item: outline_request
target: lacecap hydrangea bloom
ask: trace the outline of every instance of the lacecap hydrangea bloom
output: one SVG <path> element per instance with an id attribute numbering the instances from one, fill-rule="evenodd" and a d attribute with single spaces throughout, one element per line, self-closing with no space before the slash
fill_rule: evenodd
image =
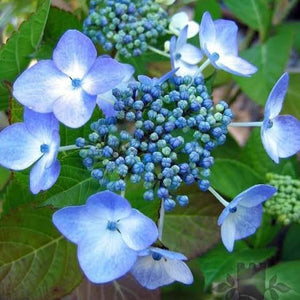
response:
<path id="1" fill-rule="evenodd" d="M 222 69 L 230 73 L 241 76 L 250 76 L 256 72 L 257 68 L 245 60 L 238 56 L 238 47 L 237 34 L 238 28 L 236 24 L 232 21 L 220 19 L 215 21 L 213 21 L 209 12 L 205 12 L 203 15 L 200 26 L 200 34 L 199 32 L 201 49 L 208 58 L 213 66 L 218 69 Z"/>
<path id="2" fill-rule="evenodd" d="M 52 113 L 44 113 L 46 114 L 37 113 L 25 107 L 24 114 L 24 122 L 11 125 L 2 130 L 0 134 L 0 165 L 13 170 L 23 170 L 35 163 L 30 172 L 30 189 L 32 193 L 36 194 L 43 190 L 49 189 L 56 181 L 60 172 L 60 164 L 57 157 L 60 142 L 59 131 L 59 123 Z"/>
<path id="3" fill-rule="evenodd" d="M 248 189 L 236 196 L 225 208 L 220 215 L 218 221 L 218 225 L 221 226 L 221 233 L 222 241 L 228 251 L 232 252 L 234 247 L 235 240 L 243 239 L 253 234 L 261 224 L 263 209 L 262 203 L 269 199 L 276 193 L 277 189 L 270 185 L 259 184 Z"/>
<path id="4" fill-rule="evenodd" d="M 300 122 L 294 117 L 290 115 L 279 115 L 281 110 L 288 87 L 289 78 L 288 73 L 284 73 L 279 79 L 274 86 L 268 97 L 265 107 L 264 120 L 261 129 L 261 135 L 263 146 L 268 154 L 274 162 L 279 163 L 279 158 L 285 158 L 293 155 L 300 150 Z"/>
<path id="5" fill-rule="evenodd" d="M 15 81 L 13 87 L 13 95 L 20 103 L 39 113 L 48 113 L 53 112 L 56 118 L 65 125 L 74 128 L 82 126 L 90 119 L 96 104 L 97 95 L 110 90 L 120 82 L 124 76 L 124 66 L 115 60 L 107 56 L 97 57 L 97 52 L 95 46 L 88 37 L 76 30 L 67 30 L 60 39 L 54 51 L 52 60 L 41 60 L 33 66 L 22 73 Z"/>
<path id="6" fill-rule="evenodd" d="M 91 282 L 98 283 L 103 283 L 111 281 L 124 275 L 132 268 L 138 257 L 138 252 L 146 249 L 158 238 L 158 231 L 155 223 L 137 210 L 132 208 L 129 202 L 121 196 L 109 191 L 103 191 L 89 197 L 85 205 L 68 207 L 63 208 L 54 213 L 53 218 L 53 222 L 59 231 L 68 239 L 72 242 L 78 245 L 77 255 L 80 266 L 84 273 Z"/>
<path id="7" fill-rule="evenodd" d="M 145 76 L 139 76 L 137 82 L 131 83 L 124 90 L 114 89 L 113 94 L 116 99 L 114 108 L 117 113 L 115 117 L 103 118 L 91 124 L 92 132 L 88 135 L 88 139 L 81 137 L 77 139 L 76 145 L 83 148 L 79 153 L 83 160 L 84 165 L 103 188 L 116 192 L 125 190 L 127 180 L 134 184 L 143 183 L 144 193 L 144 199 L 148 201 L 154 200 L 156 196 L 163 201 L 166 210 L 172 210 L 177 203 L 182 206 L 188 205 L 188 196 L 179 194 L 179 187 L 185 184 L 189 185 L 196 183 L 201 191 L 206 191 L 210 185 L 209 181 L 210 169 L 214 162 L 212 150 L 226 141 L 227 127 L 233 116 L 226 102 L 222 101 L 214 107 L 202 77 L 198 76 L 194 78 L 188 76 L 180 77 L 173 74 L 177 70 L 173 70 L 159 79 L 151 79 Z M 118 133 L 118 127 L 125 123 L 130 130 L 123 129 Z M 191 139 L 184 136 L 181 132 L 190 132 Z M 184 157 L 184 162 L 179 158 Z"/>
<path id="8" fill-rule="evenodd" d="M 152 247 L 139 253 L 139 257 L 137 261 L 132 268 L 131 272 L 138 282 L 143 286 L 149 289 L 155 289 L 161 286 L 167 285 L 177 281 L 181 282 L 185 284 L 193 284 L 193 276 L 189 268 L 183 261 L 187 259 L 183 254 L 155 247 Z"/>

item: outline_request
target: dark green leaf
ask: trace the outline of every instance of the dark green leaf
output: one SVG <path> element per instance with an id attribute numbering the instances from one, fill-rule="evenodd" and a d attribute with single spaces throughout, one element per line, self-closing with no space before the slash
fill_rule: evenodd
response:
<path id="1" fill-rule="evenodd" d="M 52 224 L 51 218 L 53 211 L 48 208 L 36 209 L 26 206 L 15 210 L 0 220 L 0 233 L 1 237 L 0 246 L 0 255 L 1 259 L 0 266 L 0 290 L 1 298 L 9 300 L 38 299 L 58 299 L 63 295 L 70 292 L 81 280 L 81 274 L 77 262 L 75 246 L 65 240 L 57 231 Z"/>
<path id="2" fill-rule="evenodd" d="M 269 284 L 271 288 L 276 284 L 277 280 L 277 275 L 276 274 L 269 280 Z"/>
<path id="3" fill-rule="evenodd" d="M 283 293 L 287 292 L 291 290 L 288 286 L 282 283 L 278 283 L 274 288 L 279 291 Z"/>
<path id="4" fill-rule="evenodd" d="M 265 39 L 271 20 L 272 9 L 268 5 L 268 1 L 264 0 L 224 0 L 224 2 L 227 6 L 235 15 L 242 23 L 246 24 L 253 29 L 258 30 L 263 40 Z"/>
<path id="5" fill-rule="evenodd" d="M 50 4 L 50 0 L 45 0 L 45 1 L 30 19 L 22 24 L 19 29 L 7 42 L 0 50 L 0 63 L 1 67 L 0 72 L 0 110 L 7 109 L 9 101 L 9 92 L 3 83 L 6 81 L 10 82 L 14 81 L 18 74 L 24 70 L 28 65 L 31 59 L 32 54 L 35 52 L 41 40 L 49 11 Z"/>
<path id="6" fill-rule="evenodd" d="M 291 73 L 290 76 L 289 87 L 285 100 L 281 114 L 289 114 L 294 116 L 299 119 L 300 117 L 300 84 L 299 86 L 300 78 L 300 74 L 298 73 Z"/>
<path id="7" fill-rule="evenodd" d="M 300 232 L 300 224 L 292 224 L 289 229 L 287 233 L 283 242 L 283 246 L 281 255 L 281 259 L 285 261 L 296 260 L 300 260 L 300 250 L 299 252 L 300 246 L 300 238 L 299 240 Z"/>
<path id="8" fill-rule="evenodd" d="M 211 174 L 210 181 L 212 186 L 218 191 L 224 195 L 228 197 L 233 198 L 246 189 L 256 184 L 261 183 L 263 179 L 254 171 L 247 165 L 235 160 L 227 159 L 216 159 L 214 164 L 211 170 Z"/>
<path id="9" fill-rule="evenodd" d="M 55 7 L 51 7 L 49 13 L 48 19 L 46 24 L 44 33 L 43 42 L 41 46 L 38 50 L 37 57 L 40 59 L 47 59 L 52 57 L 52 53 L 53 49 L 56 45 L 59 39 L 63 34 L 63 33 L 69 29 L 76 29 L 81 31 L 82 25 L 80 21 L 76 17 L 76 16 L 67 11 L 61 10 Z"/>
<path id="10" fill-rule="evenodd" d="M 205 252 L 217 243 L 220 239 L 219 228 L 217 225 L 217 217 L 221 211 L 221 206 L 209 193 L 201 193 L 198 189 L 198 187 L 186 187 L 180 192 L 189 196 L 190 204 L 186 207 L 178 207 L 173 211 L 166 214 L 163 236 L 163 243 L 173 251 L 181 252 L 189 258 L 195 257 Z"/>
<path id="11" fill-rule="evenodd" d="M 219 281 L 225 281 L 228 274 L 238 274 L 239 269 L 237 264 L 242 264 L 244 268 L 251 263 L 258 264 L 273 256 L 275 252 L 273 248 L 253 249 L 248 248 L 244 242 L 237 242 L 233 253 L 229 253 L 221 244 L 206 254 L 202 257 L 198 259 L 198 263 L 201 270 L 205 277 L 205 288 L 209 287 L 212 282 Z"/>
<path id="12" fill-rule="evenodd" d="M 199 23 L 201 22 L 202 16 L 205 13 L 203 12 L 209 11 L 212 16 L 213 19 L 217 19 L 221 18 L 221 8 L 217 0 L 198 0 L 195 9 L 195 13 L 194 20 Z"/>
<path id="13" fill-rule="evenodd" d="M 264 105 L 272 88 L 283 72 L 288 61 L 292 42 L 292 34 L 285 33 L 277 35 L 267 40 L 264 44 L 255 46 L 241 53 L 241 56 L 253 64 L 258 68 L 257 72 L 249 78 L 234 76 L 234 78 L 244 92 L 251 98 L 260 105 Z"/>

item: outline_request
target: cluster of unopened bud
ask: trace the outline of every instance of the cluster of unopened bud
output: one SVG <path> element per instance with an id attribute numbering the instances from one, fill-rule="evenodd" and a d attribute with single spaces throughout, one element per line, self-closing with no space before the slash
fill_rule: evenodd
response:
<path id="1" fill-rule="evenodd" d="M 266 212 L 271 215 L 275 217 L 281 223 L 287 225 L 294 222 L 296 223 L 300 223 L 300 181 L 292 178 L 293 177 L 269 173 L 267 175 L 267 179 L 269 183 L 277 188 L 277 193 L 270 199 L 265 203 L 264 207 Z"/>
<path id="2" fill-rule="evenodd" d="M 151 0 L 132 1 L 126 0 L 119 0 L 115 1 L 109 0 L 92 0 L 90 3 L 90 9 L 88 17 L 84 22 L 84 33 L 90 37 L 96 43 L 100 43 L 105 51 L 117 50 L 120 55 L 127 58 L 140 55 L 147 50 L 147 45 L 153 45 L 157 44 L 157 39 L 164 34 L 168 25 L 168 17 L 166 12 L 161 8 L 159 4 Z"/>
<path id="3" fill-rule="evenodd" d="M 89 139 L 93 144 L 89 149 L 82 149 L 80 153 L 86 167 L 92 170 L 92 176 L 99 180 L 101 185 L 114 191 L 120 191 L 125 189 L 127 177 L 132 183 L 138 183 L 142 181 L 145 189 L 144 199 L 150 201 L 157 197 L 163 200 L 167 210 L 171 210 L 177 203 L 183 206 L 188 204 L 188 197 L 177 193 L 178 188 L 184 183 L 188 185 L 197 183 L 200 190 L 205 191 L 209 188 L 210 167 L 213 165 L 214 159 L 211 152 L 216 147 L 224 143 L 226 139 L 227 127 L 233 117 L 231 111 L 223 100 L 214 107 L 202 77 L 192 78 L 188 76 L 183 77 L 171 76 L 165 82 L 161 83 L 154 79 L 140 78 L 140 82 L 131 83 L 125 90 L 113 89 L 113 94 L 116 99 L 114 106 L 116 117 L 102 119 L 92 124 Z M 76 144 L 81 147 L 89 144 L 79 137 Z"/>

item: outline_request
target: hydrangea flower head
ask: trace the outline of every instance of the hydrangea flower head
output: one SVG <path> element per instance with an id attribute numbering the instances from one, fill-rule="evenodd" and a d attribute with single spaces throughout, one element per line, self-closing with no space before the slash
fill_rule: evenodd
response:
<path id="1" fill-rule="evenodd" d="M 152 247 L 144 251 L 139 254 L 140 255 L 137 261 L 131 270 L 131 272 L 138 282 L 143 286 L 149 289 L 155 289 L 161 286 L 167 285 L 177 281 L 181 282 L 185 284 L 192 284 L 193 280 L 193 276 L 189 268 L 183 261 L 187 259 L 183 254 L 162 249 L 154 247 Z"/>
<path id="2" fill-rule="evenodd" d="M 174 35 L 170 41 L 170 52 L 172 69 L 179 68 L 179 70 L 175 73 L 180 76 L 189 75 L 193 75 L 197 72 L 198 68 L 197 64 L 200 62 L 203 56 L 201 50 L 196 47 L 192 45 L 187 43 L 187 38 L 188 26 L 185 26 L 180 32 L 180 33 L 177 39 Z"/>
<path id="3" fill-rule="evenodd" d="M 274 195 L 277 191 L 275 187 L 269 185 L 259 184 L 261 185 L 256 185 L 244 191 L 234 198 L 225 208 L 220 215 L 218 221 L 218 225 L 221 226 L 221 235 L 223 243 L 229 252 L 233 252 L 234 241 L 248 237 L 254 233 L 260 225 L 263 211 L 262 203 Z"/>
<path id="4" fill-rule="evenodd" d="M 228 72 L 236 75 L 249 77 L 257 71 L 257 68 L 240 57 L 238 55 L 238 47 L 237 34 L 238 28 L 236 24 L 232 21 L 220 19 L 220 20 L 213 21 L 209 12 L 205 12 L 203 15 L 200 27 L 200 40 L 201 48 L 205 54 L 210 60 L 211 63 L 215 68 L 222 69 Z"/>
<path id="5" fill-rule="evenodd" d="M 36 162 L 30 173 L 30 189 L 32 193 L 36 194 L 42 190 L 48 190 L 56 181 L 60 172 L 60 164 L 56 158 L 60 142 L 59 131 L 59 125 L 57 120 L 52 113 L 44 114 L 37 113 L 25 107 L 24 116 L 24 123 L 16 123 L 5 128 L 0 134 L 0 165 L 13 170 L 22 170 L 27 168 Z"/>
<path id="6" fill-rule="evenodd" d="M 107 56 L 97 57 L 96 49 L 91 40 L 77 30 L 67 30 L 60 39 L 54 51 L 52 60 L 42 60 L 30 68 L 26 70 L 18 77 L 13 86 L 13 96 L 22 104 L 37 112 L 44 113 L 53 112 L 56 118 L 69 127 L 76 128 L 85 124 L 90 118 L 96 104 L 96 96 L 111 89 L 119 83 L 123 77 L 123 66 L 115 60 Z"/>
<path id="7" fill-rule="evenodd" d="M 190 21 L 188 16 L 186 12 L 179 12 L 172 16 L 171 20 L 170 21 L 169 28 L 174 34 L 179 35 L 180 31 L 187 25 L 188 27 L 187 34 L 187 38 L 190 38 L 196 35 L 199 31 L 199 24 L 192 20 Z"/>
<path id="8" fill-rule="evenodd" d="M 279 115 L 283 104 L 285 95 L 287 91 L 289 78 L 288 73 L 284 73 L 276 83 L 269 95 L 265 108 L 264 120 L 263 125 L 261 128 L 261 136 L 263 145 L 266 151 L 273 161 L 279 164 L 279 158 L 285 158 L 293 155 L 300 150 L 300 122 L 294 117 L 290 115 Z"/>
<path id="9" fill-rule="evenodd" d="M 109 191 L 103 191 L 89 197 L 86 204 L 81 206 L 66 207 L 55 212 L 53 216 L 53 222 L 60 232 L 68 239 L 72 242 L 78 244 L 78 257 L 79 263 L 83 271 L 89 280 L 95 283 L 103 283 L 111 281 L 120 277 L 129 271 L 137 259 L 138 251 L 144 250 L 152 244 L 157 239 L 158 233 L 155 223 L 150 219 L 135 209 L 132 208 L 126 199 L 116 194 Z"/>

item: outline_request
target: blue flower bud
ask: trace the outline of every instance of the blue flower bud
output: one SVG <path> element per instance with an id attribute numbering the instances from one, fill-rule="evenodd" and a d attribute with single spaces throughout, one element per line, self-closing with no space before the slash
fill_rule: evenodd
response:
<path id="1" fill-rule="evenodd" d="M 161 199 L 166 199 L 169 195 L 168 189 L 164 188 L 165 187 L 160 187 L 157 191 L 157 196 Z"/>
<path id="2" fill-rule="evenodd" d="M 176 199 L 178 203 L 180 206 L 184 206 L 188 205 L 189 199 L 186 195 L 179 195 L 181 196 L 177 196 Z"/>
<path id="3" fill-rule="evenodd" d="M 210 182 L 208 180 L 204 179 L 205 180 L 200 180 L 198 181 L 198 185 L 201 191 L 207 191 L 210 185 Z"/>
<path id="4" fill-rule="evenodd" d="M 103 177 L 103 171 L 99 169 L 94 169 L 93 171 L 92 169 L 91 175 L 92 177 L 99 180 L 100 179 Z"/>
<path id="5" fill-rule="evenodd" d="M 85 143 L 85 139 L 81 137 L 78 137 L 75 142 L 75 145 L 78 147 L 84 147 L 86 142 Z"/>
<path id="6" fill-rule="evenodd" d="M 170 211 L 173 210 L 176 205 L 175 201 L 173 199 L 169 198 L 168 198 L 164 200 L 164 207 L 166 211 Z"/>
<path id="7" fill-rule="evenodd" d="M 153 190 L 147 190 L 143 195 L 144 199 L 148 201 L 152 201 L 154 198 L 154 194 Z"/>

